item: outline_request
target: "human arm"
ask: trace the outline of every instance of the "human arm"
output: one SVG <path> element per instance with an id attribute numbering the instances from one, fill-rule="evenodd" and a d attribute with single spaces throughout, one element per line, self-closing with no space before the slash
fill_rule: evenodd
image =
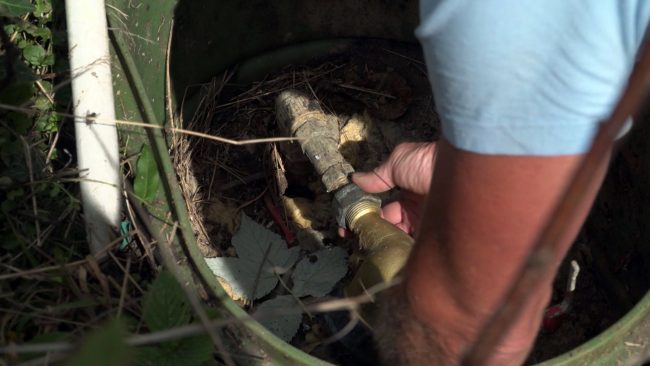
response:
<path id="1" fill-rule="evenodd" d="M 404 272 L 405 283 L 384 298 L 382 327 L 378 332 L 384 341 L 380 347 L 388 361 L 415 364 L 457 364 L 464 348 L 474 341 L 476 334 L 503 297 L 586 149 L 597 124 L 609 111 L 626 79 L 639 39 L 630 36 L 631 20 L 647 23 L 648 11 L 636 13 L 632 2 L 532 2 L 492 1 L 454 6 L 466 11 L 454 14 L 441 1 L 439 22 L 425 22 L 424 28 L 434 33 L 421 35 L 445 138 L 438 146 L 436 169 L 414 250 Z M 545 289 L 531 293 L 531 299 L 520 319 L 513 319 L 514 329 L 499 346 L 492 360 L 494 365 L 523 363 L 536 332 L 543 310 L 550 295 L 550 287 L 555 271 L 554 267 L 545 277 Z M 571 219 L 571 233 L 561 240 L 560 250 L 550 254 L 556 267 L 572 241 L 589 209 L 602 178 L 594 180 L 579 214 Z M 564 6 L 584 12 L 560 11 Z M 397 352 L 386 353 L 392 343 Z M 497 8 L 495 4 L 511 6 Z"/>
<path id="2" fill-rule="evenodd" d="M 473 342 L 478 331 L 498 304 L 524 260 L 582 155 L 543 157 L 495 156 L 467 152 L 455 148 L 443 140 L 437 144 L 437 164 L 423 214 L 429 225 L 423 225 L 417 237 L 415 246 L 404 272 L 404 284 L 385 296 L 382 311 L 382 326 L 378 331 L 385 364 L 442 365 L 454 365 L 458 363 L 463 350 Z M 522 363 L 533 341 L 550 294 L 554 272 L 546 274 L 546 287 L 544 291 L 531 294 L 531 301 L 521 317 L 496 353 L 495 365 L 514 365 Z M 572 233 L 563 240 L 561 253 L 553 253 L 556 267 L 572 241 L 589 209 L 590 202 L 584 202 L 581 217 L 575 217 L 572 223 Z M 592 182 L 590 197 L 594 196 L 600 184 L 600 180 Z"/>

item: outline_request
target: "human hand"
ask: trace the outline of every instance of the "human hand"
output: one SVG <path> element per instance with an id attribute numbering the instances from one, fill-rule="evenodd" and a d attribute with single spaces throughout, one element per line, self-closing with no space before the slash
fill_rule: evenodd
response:
<path id="1" fill-rule="evenodd" d="M 411 236 L 419 229 L 421 211 L 425 197 L 429 190 L 432 177 L 436 153 L 436 143 L 402 143 L 395 147 L 388 160 L 370 172 L 362 172 L 353 174 L 352 181 L 365 191 L 369 193 L 380 193 L 396 187 L 402 188 L 398 199 L 387 204 L 382 209 L 383 217 Z"/>

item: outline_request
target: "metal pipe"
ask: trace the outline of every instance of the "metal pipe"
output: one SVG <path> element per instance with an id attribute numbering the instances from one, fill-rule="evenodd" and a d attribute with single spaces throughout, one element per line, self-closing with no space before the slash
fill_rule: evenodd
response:
<path id="1" fill-rule="evenodd" d="M 364 259 L 351 282 L 344 290 L 346 295 L 350 297 L 363 294 L 366 289 L 393 279 L 405 264 L 414 243 L 414 239 L 381 217 L 381 201 L 376 197 L 363 192 L 359 187 L 349 181 L 348 177 L 354 170 L 345 160 L 338 150 L 339 132 L 335 116 L 325 114 L 315 100 L 310 99 L 307 95 L 294 90 L 289 90 L 280 94 L 276 101 L 277 118 L 280 126 L 293 136 L 300 138 L 299 142 L 303 150 L 319 174 L 328 192 L 334 192 L 334 205 L 339 226 L 345 227 L 358 236 L 361 248 L 364 252 Z M 375 321 L 376 306 L 371 302 L 362 307 L 360 316 L 367 325 L 372 326 Z"/>
<path id="2" fill-rule="evenodd" d="M 338 150 L 338 145 L 340 137 L 338 122 L 336 116 L 328 115 L 323 112 L 317 101 L 310 98 L 305 94 L 294 90 L 288 90 L 281 93 L 276 99 L 276 113 L 279 124 L 286 132 L 298 138 L 303 151 L 307 156 L 322 179 L 323 184 L 328 192 L 334 191 L 349 183 L 348 176 L 355 170 L 345 160 Z"/>
<path id="3" fill-rule="evenodd" d="M 408 258 L 414 242 L 413 238 L 381 217 L 381 212 L 378 207 L 373 209 L 368 208 L 362 209 L 353 206 L 348 212 L 348 228 L 359 237 L 360 246 L 366 250 L 364 260 L 352 280 L 344 290 L 346 297 L 353 297 L 363 294 L 368 289 L 378 284 L 388 282 L 394 278 L 405 264 Z M 361 309 L 361 318 L 367 325 L 372 326 L 376 321 L 376 304 L 367 302 Z M 361 202 L 356 206 L 362 206 L 366 202 Z"/>

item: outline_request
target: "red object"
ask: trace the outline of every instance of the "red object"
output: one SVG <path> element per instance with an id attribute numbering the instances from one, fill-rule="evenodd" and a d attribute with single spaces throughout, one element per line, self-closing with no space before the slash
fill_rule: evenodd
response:
<path id="1" fill-rule="evenodd" d="M 295 238 L 293 234 L 283 219 L 282 215 L 277 207 L 273 202 L 269 193 L 264 194 L 264 200 L 265 204 L 271 215 L 274 221 L 280 228 L 289 246 L 294 242 Z"/>
<path id="2" fill-rule="evenodd" d="M 566 312 L 561 303 L 548 307 L 545 311 L 542 324 L 542 328 L 545 333 L 551 334 L 558 330 L 565 316 Z"/>

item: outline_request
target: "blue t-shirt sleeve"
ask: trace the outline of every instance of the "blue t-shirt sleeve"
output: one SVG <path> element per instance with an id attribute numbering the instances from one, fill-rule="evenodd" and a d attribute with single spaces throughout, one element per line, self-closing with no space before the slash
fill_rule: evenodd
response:
<path id="1" fill-rule="evenodd" d="M 421 23 L 416 32 L 424 51 L 437 109 L 441 119 L 444 137 L 457 148 L 485 154 L 532 155 L 555 155 L 584 153 L 588 149 L 599 122 L 606 118 L 622 91 L 632 67 L 650 15 L 650 0 L 421 0 Z"/>

